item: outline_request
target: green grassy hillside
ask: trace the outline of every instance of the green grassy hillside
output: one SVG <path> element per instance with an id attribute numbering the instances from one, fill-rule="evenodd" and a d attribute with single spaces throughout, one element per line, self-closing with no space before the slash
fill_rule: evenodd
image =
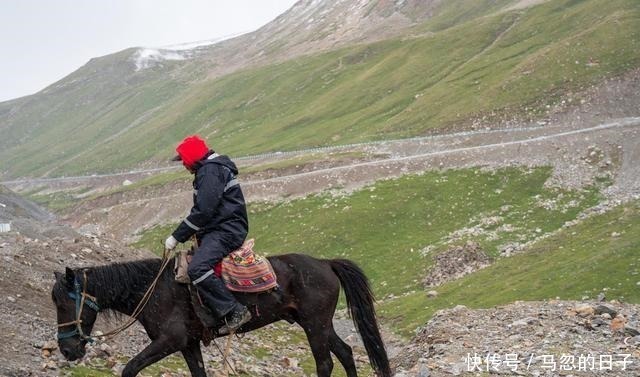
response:
<path id="1" fill-rule="evenodd" d="M 412 335 L 417 326 L 423 325 L 437 310 L 456 306 L 460 304 L 475 308 L 483 308 L 510 303 L 517 300 L 546 300 L 558 298 L 568 300 L 579 300 L 583 297 L 594 298 L 604 292 L 607 298 L 636 303 L 640 303 L 640 218 L 640 202 L 636 201 L 605 214 L 593 217 L 574 227 L 565 229 L 554 236 L 536 243 L 527 253 L 499 260 L 492 266 L 437 288 L 439 295 L 435 298 L 427 298 L 424 291 L 417 292 L 383 303 L 380 313 L 399 332 L 407 336 Z"/>
<path id="2" fill-rule="evenodd" d="M 529 170 L 510 168 L 493 172 L 470 169 L 426 173 L 381 182 L 351 194 L 327 193 L 291 201 L 274 203 L 254 203 L 250 205 L 250 237 L 255 237 L 257 251 L 271 255 L 289 252 L 301 252 L 324 258 L 349 258 L 362 265 L 370 278 L 378 296 L 401 295 L 413 290 L 422 291 L 421 281 L 431 264 L 432 255 L 447 248 L 452 234 L 458 230 L 478 226 L 483 227 L 483 232 L 472 237 L 493 257 L 498 256 L 500 246 L 514 241 L 527 242 L 558 229 L 567 221 L 574 219 L 580 211 L 595 204 L 600 196 L 595 188 L 578 191 L 569 191 L 543 187 L 552 170 L 544 168 Z M 137 246 L 156 250 L 160 241 L 172 231 L 173 225 L 156 228 L 144 234 Z M 482 219 L 499 216 L 501 220 L 488 223 Z M 464 237 L 455 241 L 462 243 L 468 238 Z M 422 252 L 427 246 L 432 250 L 428 253 Z M 553 206 L 545 205 L 553 201 Z"/>
<path id="3" fill-rule="evenodd" d="M 578 90 L 588 84 L 637 66 L 640 62 L 638 40 L 640 28 L 640 10 L 630 2 L 588 1 L 577 3 L 554 1 L 525 11 L 505 13 L 478 19 L 422 37 L 390 41 L 333 52 L 227 77 L 203 89 L 210 101 L 190 101 L 193 107 L 181 107 L 183 116 L 173 123 L 186 125 L 190 130 L 204 133 L 231 153 L 240 154 L 250 151 L 289 149 L 423 134 L 437 128 L 450 127 L 460 120 L 497 111 L 534 116 L 546 110 L 546 105 L 553 105 L 561 94 Z M 598 65 L 587 66 L 590 59 L 599 61 Z"/>
<path id="4" fill-rule="evenodd" d="M 8 136 L 0 151 L 1 171 L 7 176 L 32 175 L 64 175 L 125 169 L 144 161 L 165 161 L 177 140 L 188 133 L 200 133 L 207 137 L 216 148 L 235 155 L 419 135 L 445 128 L 457 127 L 476 117 L 537 117 L 562 100 L 580 101 L 575 95 L 590 85 L 640 66 L 640 9 L 635 0 L 553 0 L 531 8 L 506 12 L 498 11 L 513 2 L 457 0 L 441 5 L 437 16 L 407 32 L 406 37 L 299 58 L 282 63 L 238 72 L 216 79 L 205 80 L 205 68 L 194 63 L 181 65 L 175 62 L 148 72 L 131 74 L 132 63 L 99 61 L 111 70 L 117 81 L 91 81 L 103 69 L 92 63 L 66 80 L 71 85 L 68 93 L 60 89 L 55 96 L 39 95 L 21 100 L 17 111 L 10 113 L 6 105 L 0 106 L 0 128 Z M 74 75 L 83 79 L 73 83 Z"/>

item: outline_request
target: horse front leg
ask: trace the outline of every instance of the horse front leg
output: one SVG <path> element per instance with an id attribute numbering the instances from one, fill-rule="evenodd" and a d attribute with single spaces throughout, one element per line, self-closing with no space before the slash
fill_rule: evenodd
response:
<path id="1" fill-rule="evenodd" d="M 202 355 L 199 342 L 196 341 L 189 344 L 188 347 L 182 350 L 183 357 L 184 357 L 187 364 L 192 377 L 206 377 L 206 373 L 205 369 Z"/>
<path id="2" fill-rule="evenodd" d="M 135 377 L 143 369 L 150 365 L 179 350 L 179 348 L 165 337 L 161 337 L 152 341 L 147 347 L 128 362 L 125 367 L 122 373 L 122 377 Z"/>

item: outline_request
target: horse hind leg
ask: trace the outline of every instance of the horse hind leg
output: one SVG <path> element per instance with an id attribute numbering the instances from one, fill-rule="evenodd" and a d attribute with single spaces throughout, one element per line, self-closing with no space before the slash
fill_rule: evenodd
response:
<path id="1" fill-rule="evenodd" d="M 310 345 L 316 363 L 317 377 L 330 377 L 333 369 L 333 361 L 331 357 L 329 341 L 329 335 L 327 331 L 327 327 L 315 325 L 307 326 L 302 325 Z"/>
<path id="2" fill-rule="evenodd" d="M 329 344 L 331 352 L 335 355 L 345 370 L 348 377 L 357 377 L 357 373 L 355 363 L 353 356 L 352 348 L 340 338 L 334 330 L 329 336 Z"/>

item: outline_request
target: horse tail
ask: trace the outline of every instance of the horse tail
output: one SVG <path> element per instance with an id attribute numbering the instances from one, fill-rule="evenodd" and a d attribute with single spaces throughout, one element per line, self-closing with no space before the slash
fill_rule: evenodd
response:
<path id="1" fill-rule="evenodd" d="M 349 312 L 356 326 L 361 337 L 368 355 L 371 364 L 377 375 L 383 377 L 390 377 L 392 374 L 387 355 L 379 330 L 374 305 L 375 300 L 367 278 L 364 273 L 354 262 L 344 259 L 334 259 L 328 261 L 333 271 L 338 277 L 345 292 L 346 300 Z"/>

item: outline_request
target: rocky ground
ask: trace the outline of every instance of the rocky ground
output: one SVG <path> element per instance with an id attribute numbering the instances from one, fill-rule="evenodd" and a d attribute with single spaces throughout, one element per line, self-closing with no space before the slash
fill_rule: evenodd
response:
<path id="1" fill-rule="evenodd" d="M 50 238 L 41 233 L 40 238 L 31 238 L 15 232 L 0 234 L 0 254 L 3 265 L 0 283 L 2 289 L 0 311 L 0 342 L 8 346 L 0 356 L 0 375 L 12 376 L 47 375 L 57 375 L 57 363 L 52 364 L 49 359 L 42 356 L 55 350 L 56 317 L 55 308 L 51 300 L 51 289 L 54 283 L 54 271 L 63 272 L 66 266 L 73 268 L 103 264 L 111 262 L 151 256 L 147 253 L 130 249 L 112 240 L 105 240 L 97 237 L 77 234 L 71 237 L 58 236 Z M 58 231 L 73 234 L 70 229 Z M 98 326 L 104 328 L 110 326 L 102 323 Z"/>
<path id="2" fill-rule="evenodd" d="M 219 339 L 202 349 L 208 376 L 224 376 L 226 364 L 231 374 L 255 376 L 299 376 L 308 375 L 303 368 L 305 363 L 307 368 L 313 368 L 313 361 L 309 347 L 305 340 L 303 330 L 297 326 L 281 322 L 266 327 L 257 331 L 232 339 L 226 363 L 223 356 L 226 348 L 226 338 Z M 144 335 L 143 329 L 131 329 L 123 337 L 128 338 L 132 336 L 135 340 L 129 344 L 108 340 L 98 339 L 96 343 L 87 347 L 87 354 L 82 361 L 71 363 L 64 360 L 57 350 L 54 343 L 46 343 L 43 347 L 43 355 L 40 359 L 44 369 L 48 368 L 52 372 L 65 373 L 63 368 L 73 365 L 84 365 L 98 367 L 103 370 L 108 370 L 117 375 L 121 373 L 127 360 L 142 349 L 143 344 L 140 340 L 140 334 Z M 345 312 L 339 312 L 334 320 L 334 326 L 341 337 L 353 348 L 356 364 L 362 375 L 370 374 L 366 353 L 358 335 L 350 319 L 345 318 Z M 162 368 L 162 377 L 181 377 L 190 375 L 185 365 L 181 367 Z M 393 335 L 385 333 L 389 355 L 395 355 L 402 345 Z M 179 360 L 179 356 L 171 356 L 168 361 L 173 365 Z M 340 364 L 336 361 L 336 369 L 341 368 Z"/>
<path id="3" fill-rule="evenodd" d="M 490 259 L 477 242 L 469 241 L 463 245 L 453 246 L 435 256 L 434 259 L 435 264 L 423 281 L 425 287 L 436 287 L 446 282 L 454 280 L 490 265 Z"/>
<path id="4" fill-rule="evenodd" d="M 518 302 L 498 308 L 473 310 L 461 305 L 451 309 L 439 311 L 417 334 L 412 341 L 394 361 L 397 369 L 396 377 L 415 376 L 428 377 L 468 375 L 483 376 L 512 375 L 537 376 L 640 376 L 640 306 L 614 302 L 594 302 L 550 301 L 546 302 Z"/>

